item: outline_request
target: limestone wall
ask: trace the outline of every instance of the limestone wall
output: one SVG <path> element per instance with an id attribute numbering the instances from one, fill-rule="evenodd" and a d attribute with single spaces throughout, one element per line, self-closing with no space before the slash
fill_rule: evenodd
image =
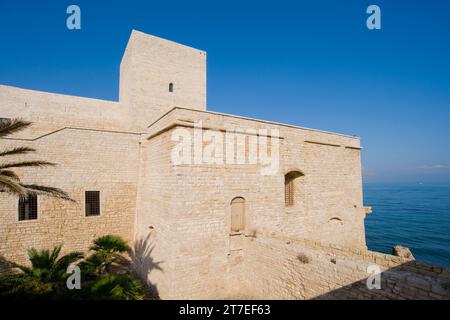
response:
<path id="1" fill-rule="evenodd" d="M 21 118 L 36 123 L 32 128 L 18 134 L 16 137 L 34 139 L 65 127 L 78 127 L 111 130 L 124 130 L 130 128 L 128 119 L 125 117 L 124 108 L 120 106 L 118 102 L 79 97 L 29 90 L 0 85 L 0 117 L 7 118 Z"/>
<path id="2" fill-rule="evenodd" d="M 245 281 L 247 261 L 244 245 L 255 233 L 270 234 L 274 232 L 300 237 L 320 238 L 325 242 L 332 242 L 365 249 L 363 221 L 364 217 L 361 192 L 357 189 L 361 182 L 360 169 L 359 138 L 331 134 L 314 130 L 279 125 L 272 123 L 213 113 L 178 108 L 171 111 L 151 126 L 148 133 L 147 154 L 148 174 L 143 176 L 145 181 L 140 201 L 143 207 L 139 212 L 137 225 L 145 234 L 149 224 L 155 225 L 155 259 L 165 259 L 164 277 L 156 270 L 147 278 L 159 287 L 162 298 L 219 298 L 246 295 L 243 285 Z M 261 164 L 205 164 L 173 165 L 170 155 L 176 144 L 171 138 L 176 129 L 185 129 L 194 137 L 193 124 L 202 120 L 203 128 L 223 132 L 227 129 L 269 129 L 280 129 L 280 137 L 272 138 L 280 141 L 280 170 L 273 175 L 261 175 Z M 286 209 L 284 201 L 284 174 L 293 169 L 301 170 L 305 175 L 304 183 L 299 189 L 298 207 Z M 230 236 L 230 203 L 234 197 L 243 197 L 245 201 L 245 232 L 239 236 Z M 342 224 L 328 226 L 329 218 L 340 217 Z M 247 139 L 247 151 L 252 140 Z"/>
<path id="3" fill-rule="evenodd" d="M 16 170 L 25 183 L 34 183 L 63 188 L 77 201 L 72 203 L 39 197 L 37 220 L 18 222 L 18 199 L 4 194 L 0 199 L 0 256 L 16 262 L 26 263 L 26 250 L 32 247 L 49 249 L 63 243 L 63 252 L 75 250 L 86 251 L 94 238 L 106 234 L 116 234 L 134 243 L 133 265 L 142 278 L 153 284 L 161 298 L 225 298 L 229 297 L 294 298 L 448 298 L 448 270 L 402 260 L 397 257 L 367 252 L 365 244 L 364 216 L 359 138 L 345 135 L 206 111 L 206 52 L 133 31 L 120 68 L 120 102 L 106 101 L 0 86 L 0 118 L 23 118 L 35 123 L 32 127 L 1 141 L 2 146 L 29 146 L 39 151 L 31 158 L 56 162 L 58 167 Z M 175 130 L 183 128 L 193 135 L 193 126 L 201 120 L 204 129 L 222 133 L 231 128 L 244 133 L 245 158 L 256 143 L 251 137 L 265 137 L 270 145 L 274 140 L 279 144 L 280 156 L 277 171 L 271 175 L 262 175 L 262 163 L 228 164 L 196 164 L 174 165 L 171 154 L 176 144 L 171 138 Z M 359 281 L 366 277 L 366 267 L 374 262 L 383 266 L 384 291 L 366 291 Z M 245 231 L 231 235 L 231 201 L 237 197 L 245 198 Z M 84 191 L 101 191 L 101 216 L 86 218 L 84 210 Z M 286 208 L 284 188 L 285 174 L 296 170 L 302 174 L 294 183 L 295 205 Z M 174 85 L 173 92 L 168 91 L 170 82 Z M 278 135 L 272 135 L 271 129 L 278 130 Z"/>
<path id="4" fill-rule="evenodd" d="M 3 194 L 0 198 L 0 255 L 9 260 L 22 263 L 27 261 L 27 249 L 34 247 L 40 249 L 49 249 L 62 243 L 64 252 L 75 250 L 87 250 L 94 238 L 107 234 L 117 234 L 130 241 L 133 239 L 136 195 L 136 184 L 138 172 L 138 147 L 139 135 L 124 133 L 83 129 L 66 129 L 40 138 L 34 141 L 18 140 L 0 140 L 3 148 L 15 146 L 27 146 L 37 149 L 36 154 L 16 157 L 10 160 L 29 160 L 34 159 L 51 161 L 57 164 L 57 167 L 15 169 L 24 182 L 61 188 L 70 194 L 76 203 L 67 202 L 38 196 L 38 220 L 18 221 L 18 197 Z M 101 215 L 85 217 L 85 191 L 100 191 Z"/>
<path id="5" fill-rule="evenodd" d="M 221 165 L 195 164 L 174 166 L 168 153 L 154 157 L 155 171 L 164 181 L 173 183 L 171 191 L 164 193 L 169 197 L 170 209 L 166 216 L 165 227 L 159 226 L 172 238 L 168 259 L 170 290 L 165 290 L 162 298 L 218 299 L 225 298 L 296 299 L 399 299 L 421 298 L 434 299 L 447 297 L 448 270 L 405 260 L 398 257 L 367 251 L 364 236 L 364 213 L 362 199 L 359 139 L 301 128 L 297 128 L 207 112 L 192 111 L 178 108 L 168 113 L 149 128 L 148 138 L 150 144 L 163 145 L 172 150 L 176 144 L 170 138 L 177 128 L 187 129 L 193 136 L 193 124 L 201 120 L 204 128 L 223 132 L 233 127 L 243 129 L 275 128 L 280 130 L 280 172 L 272 176 L 261 176 L 259 165 Z M 305 174 L 299 206 L 287 209 L 284 205 L 284 173 L 292 169 L 301 170 Z M 246 231 L 238 237 L 230 237 L 230 201 L 237 196 L 245 197 Z M 368 277 L 367 266 L 379 264 L 382 271 L 382 290 L 367 290 L 364 280 Z M 148 188 L 152 183 L 161 188 L 166 184 L 150 179 Z M 329 220 L 334 217 L 340 217 L 339 223 L 331 224 Z M 169 167 L 160 165 L 169 162 Z"/>
<path id="6" fill-rule="evenodd" d="M 120 104 L 127 107 L 129 114 L 136 126 L 144 128 L 175 106 L 179 106 L 206 111 L 206 52 L 153 36 L 134 30 L 131 35 L 121 64 L 120 75 Z M 173 92 L 169 91 L 169 83 L 173 83 Z"/>
<path id="7" fill-rule="evenodd" d="M 172 270 L 175 257 L 173 253 L 173 247 L 180 244 L 183 239 L 176 236 L 174 228 L 174 213 L 172 209 L 172 199 L 178 196 L 177 189 L 177 177 L 171 174 L 170 153 L 170 134 L 165 133 L 149 141 L 144 136 L 141 142 L 140 174 L 138 181 L 137 213 L 136 218 L 135 241 L 140 248 L 137 253 L 138 257 L 134 262 L 134 267 L 141 277 L 155 286 L 155 292 L 162 297 L 170 296 L 172 287 L 176 285 L 172 280 L 173 274 Z"/>
<path id="8" fill-rule="evenodd" d="M 443 268 L 405 259 L 395 256 L 370 251 L 326 245 L 310 240 L 294 240 L 283 237 L 261 235 L 255 239 L 249 240 L 244 253 L 246 286 L 253 297 L 263 299 L 450 299 L 450 269 Z M 378 265 L 381 269 L 381 290 L 369 290 L 366 285 L 366 280 L 371 274 L 367 272 L 367 266 Z"/>
<path id="9" fill-rule="evenodd" d="M 249 215 L 258 216 L 252 228 L 276 230 L 292 236 L 319 240 L 323 242 L 335 243 L 348 246 L 365 247 L 364 218 L 360 156 L 360 143 L 358 138 L 322 132 L 303 128 L 280 125 L 273 123 L 220 114 L 182 109 L 175 109 L 149 127 L 149 139 L 161 133 L 178 128 L 185 128 L 191 130 L 195 123 L 201 122 L 204 129 L 224 132 L 228 129 L 246 130 L 250 129 L 254 130 L 265 129 L 269 132 L 273 129 L 279 130 L 280 155 L 278 172 L 271 177 L 261 175 L 261 166 L 248 164 L 240 165 L 210 165 L 206 164 L 185 166 L 177 166 L 170 169 L 184 178 L 189 175 L 186 179 L 188 194 L 185 196 L 215 192 L 208 184 L 216 181 L 224 198 L 229 192 L 231 199 L 223 200 L 216 210 L 224 212 L 232 198 L 240 192 L 233 192 L 233 183 L 238 183 L 242 193 L 249 193 L 250 197 L 261 195 L 261 199 L 249 199 Z M 297 186 L 296 194 L 297 200 L 295 206 L 287 208 L 284 204 L 284 175 L 292 170 L 300 170 L 304 175 Z M 246 147 L 247 153 L 253 140 L 246 134 Z M 206 199 L 214 199 L 218 195 L 210 195 Z M 189 182 L 190 177 L 196 177 L 197 181 Z M 256 210 L 252 207 L 260 204 L 261 208 Z M 200 207 L 192 210 L 201 211 Z M 178 188 L 181 193 L 186 192 Z"/>

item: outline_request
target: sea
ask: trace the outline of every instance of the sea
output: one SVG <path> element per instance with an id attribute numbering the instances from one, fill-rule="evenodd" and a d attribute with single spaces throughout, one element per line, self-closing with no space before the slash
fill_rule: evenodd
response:
<path id="1" fill-rule="evenodd" d="M 366 216 L 365 224 L 367 245 L 370 250 L 388 253 L 392 253 L 392 245 L 402 245 L 408 247 L 412 252 L 416 260 L 450 268 L 450 184 L 404 183 L 367 183 L 363 185 L 364 199 L 364 205 L 372 207 L 373 212 Z"/>

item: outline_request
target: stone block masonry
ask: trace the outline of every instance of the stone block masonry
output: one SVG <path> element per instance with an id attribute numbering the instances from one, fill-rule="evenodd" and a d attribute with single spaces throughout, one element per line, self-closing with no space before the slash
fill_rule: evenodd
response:
<path id="1" fill-rule="evenodd" d="M 7 261 L 27 263 L 26 253 L 28 248 L 49 249 L 62 243 L 64 251 L 87 251 L 93 239 L 106 234 L 116 234 L 128 240 L 134 249 L 133 267 L 162 299 L 247 298 L 278 299 L 448 299 L 448 270 L 368 251 L 365 242 L 364 220 L 366 213 L 362 199 L 361 146 L 358 137 L 231 115 L 206 111 L 206 52 L 133 30 L 120 67 L 120 101 L 106 101 L 0 86 L 0 118 L 24 118 L 35 124 L 30 128 L 0 141 L 2 147 L 27 146 L 38 150 L 35 158 L 58 163 L 54 168 L 18 168 L 17 172 L 25 183 L 33 183 L 62 188 L 77 202 L 71 203 L 38 196 L 38 216 L 36 220 L 18 221 L 18 198 L 0 192 L 0 272 L 8 269 Z M 231 129 L 241 133 L 239 146 L 244 148 L 246 158 L 257 141 L 268 141 L 270 152 L 279 146 L 277 170 L 269 175 L 261 175 L 263 163 L 250 161 L 219 164 L 206 163 L 179 164 L 173 162 L 172 153 L 176 145 L 172 134 L 180 128 L 193 135 L 197 122 L 202 122 L 201 136 L 208 132 L 225 132 Z M 368 265 L 375 263 L 382 267 L 382 290 L 367 290 L 364 285 Z M 85 216 L 85 191 L 100 191 L 100 216 Z M 265 139 L 251 140 L 252 133 Z M 264 135 L 273 130 L 280 135 Z M 13 160 L 29 160 L 28 155 Z"/>
<path id="2" fill-rule="evenodd" d="M 366 250 L 347 248 L 334 245 L 325 245 L 320 242 L 302 239 L 288 239 L 282 236 L 272 235 L 262 235 L 247 243 L 243 281 L 246 283 L 249 295 L 259 299 L 321 299 L 344 300 L 348 299 L 367 300 L 391 300 L 432 299 L 445 300 L 450 299 L 450 269 L 434 266 L 395 256 Z M 381 289 L 368 289 L 367 280 L 371 275 L 366 268 L 373 265 L 380 266 Z"/>
<path id="3" fill-rule="evenodd" d="M 42 197 L 38 198 L 38 220 L 18 221 L 18 198 L 4 193 L 0 198 L 1 221 L 0 226 L 0 253 L 7 259 L 22 263 L 27 262 L 27 249 L 32 247 L 43 249 L 63 244 L 63 252 L 78 250 L 86 251 L 96 237 L 107 234 L 117 234 L 132 242 L 133 237 L 136 197 L 137 164 L 139 153 L 138 135 L 124 133 L 115 133 L 93 130 L 66 129 L 34 141 L 20 140 L 2 140 L 2 146 L 29 146 L 39 150 L 35 157 L 39 159 L 48 159 L 58 164 L 56 167 L 23 169 L 15 171 L 24 178 L 24 183 L 34 183 L 58 187 L 67 191 L 77 203 L 73 203 Z M 84 202 L 85 191 L 96 191 L 100 191 L 101 215 L 86 217 Z"/>

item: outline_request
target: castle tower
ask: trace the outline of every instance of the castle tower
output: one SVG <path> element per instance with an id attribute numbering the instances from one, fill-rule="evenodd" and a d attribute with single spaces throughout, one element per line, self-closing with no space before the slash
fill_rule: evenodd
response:
<path id="1" fill-rule="evenodd" d="M 206 110 L 206 52 L 133 30 L 121 63 L 120 74 L 120 103 L 125 110 L 133 124 L 141 128 L 145 128 L 167 112 L 176 106 L 199 110 Z"/>

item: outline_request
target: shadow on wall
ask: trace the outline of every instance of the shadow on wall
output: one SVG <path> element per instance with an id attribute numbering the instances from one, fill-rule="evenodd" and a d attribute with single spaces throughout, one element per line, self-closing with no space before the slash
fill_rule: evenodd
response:
<path id="1" fill-rule="evenodd" d="M 313 298 L 313 300 L 450 300 L 450 276 L 449 269 L 424 264 L 414 261 L 410 261 L 382 272 L 378 274 L 379 278 L 380 290 L 372 287 L 377 284 L 377 278 L 376 274 L 369 277 L 323 294 Z M 367 282 L 369 282 L 373 289 L 369 289 Z"/>
<path id="2" fill-rule="evenodd" d="M 450 269 L 414 261 L 408 249 L 400 252 L 393 251 L 393 255 L 370 251 L 363 248 L 350 248 L 304 239 L 295 239 L 272 235 L 264 237 L 261 236 L 247 243 L 247 260 L 252 268 L 247 274 L 250 280 L 248 288 L 254 296 L 260 299 L 314 299 L 342 300 L 423 299 L 450 299 Z M 373 288 L 377 283 L 377 275 L 379 275 L 380 289 Z M 374 285 L 371 290 L 367 283 Z"/>
<path id="3" fill-rule="evenodd" d="M 3 273 L 12 273 L 18 265 L 8 260 L 2 256 L 0 254 L 0 274 Z"/>
<path id="4" fill-rule="evenodd" d="M 134 245 L 130 253 L 129 253 L 134 270 L 140 278 L 148 279 L 148 276 L 152 271 L 157 270 L 163 272 L 163 270 L 160 265 L 165 262 L 161 261 L 155 262 L 152 256 L 152 252 L 156 246 L 150 241 L 151 233 L 150 233 L 144 238 L 142 238 L 134 243 Z M 160 299 L 157 287 L 149 281 L 147 280 L 145 284 L 146 286 L 146 297 L 149 299 Z"/>

